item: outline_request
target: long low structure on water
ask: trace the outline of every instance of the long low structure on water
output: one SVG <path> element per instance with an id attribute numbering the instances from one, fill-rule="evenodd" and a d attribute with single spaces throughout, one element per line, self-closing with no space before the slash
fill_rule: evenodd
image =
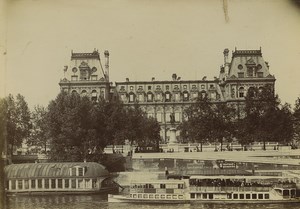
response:
<path id="1" fill-rule="evenodd" d="M 68 163 L 39 163 L 17 164 L 9 165 L 5 167 L 6 183 L 6 193 L 20 193 L 24 194 L 31 193 L 55 193 L 59 192 L 68 193 L 92 193 L 105 192 L 115 190 L 117 190 L 117 187 L 112 178 L 113 178 L 103 165 L 93 162 L 72 162 Z"/>

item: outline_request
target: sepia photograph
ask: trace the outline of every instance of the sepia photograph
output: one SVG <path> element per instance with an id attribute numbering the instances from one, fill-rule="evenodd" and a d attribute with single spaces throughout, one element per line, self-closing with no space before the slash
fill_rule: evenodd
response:
<path id="1" fill-rule="evenodd" d="M 201 209 L 255 209 L 259 208 L 278 209 L 300 209 L 300 0 L 71 0 L 1 0 L 0 5 L 0 169 L 0 208 L 7 209 Z"/>

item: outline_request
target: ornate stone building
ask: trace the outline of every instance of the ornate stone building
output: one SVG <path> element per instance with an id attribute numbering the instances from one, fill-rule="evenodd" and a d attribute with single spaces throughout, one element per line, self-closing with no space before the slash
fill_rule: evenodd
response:
<path id="1" fill-rule="evenodd" d="M 91 53 L 71 53 L 71 59 L 69 65 L 65 66 L 64 71 L 64 77 L 59 83 L 61 89 L 70 93 L 78 92 L 81 95 L 88 95 L 92 100 L 97 101 L 101 98 L 105 99 L 109 99 L 109 93 L 111 85 L 109 81 L 109 52 L 107 51 L 104 52 L 105 60 L 105 67 L 103 68 L 100 58 L 100 54 L 96 49 Z"/>
<path id="2" fill-rule="evenodd" d="M 143 110 L 147 113 L 148 117 L 152 117 L 157 119 L 161 126 L 161 136 L 166 143 L 169 139 L 170 135 L 170 130 L 173 126 L 177 126 L 185 119 L 184 110 L 190 106 L 200 94 L 207 94 L 210 99 L 215 102 L 230 102 L 238 105 L 242 105 L 247 92 L 250 88 L 255 87 L 262 88 L 266 84 L 271 85 L 274 89 L 275 80 L 274 76 L 269 73 L 269 67 L 268 63 L 264 61 L 261 50 L 237 50 L 233 51 L 231 60 L 229 62 L 229 49 L 224 49 L 224 65 L 221 66 L 219 77 L 212 80 L 206 80 L 206 76 L 201 80 L 182 80 L 174 73 L 171 80 L 167 81 L 161 81 L 153 79 L 150 81 L 131 81 L 127 78 L 125 82 L 116 82 L 114 86 L 110 85 L 108 73 L 108 60 L 109 54 L 105 50 L 105 71 L 102 67 L 98 50 L 91 53 L 72 53 L 70 66 L 66 69 L 64 78 L 60 83 L 61 88 L 71 92 L 75 91 L 81 94 L 89 94 L 91 98 L 97 100 L 100 94 L 107 100 L 110 92 L 120 99 L 127 106 L 131 106 L 138 103 Z M 180 140 L 178 129 L 176 132 L 177 139 Z"/>

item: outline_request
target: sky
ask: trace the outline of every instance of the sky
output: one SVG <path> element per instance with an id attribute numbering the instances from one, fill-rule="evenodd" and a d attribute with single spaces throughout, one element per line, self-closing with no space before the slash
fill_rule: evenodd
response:
<path id="1" fill-rule="evenodd" d="M 235 49 L 259 49 L 261 46 L 264 59 L 269 62 L 271 74 L 276 75 L 276 91 L 282 102 L 295 103 L 296 98 L 300 96 L 300 7 L 288 0 L 226 0 L 120 0 L 7 0 L 6 9 L 6 34 L 5 67 L 1 74 L 1 97 L 10 94 L 21 93 L 32 109 L 34 105 L 41 105 L 46 106 L 60 91 L 58 83 L 63 77 L 63 67 L 69 64 L 71 52 L 91 52 L 96 48 L 104 59 L 103 50 L 110 50 L 110 78 L 111 82 L 124 81 L 127 77 L 132 81 L 140 80 L 149 81 L 153 76 L 157 80 L 170 80 L 174 72 L 183 80 L 200 79 L 205 76 L 211 79 L 218 77 L 220 67 L 223 63 L 223 49 L 228 48 L 231 52 Z"/>

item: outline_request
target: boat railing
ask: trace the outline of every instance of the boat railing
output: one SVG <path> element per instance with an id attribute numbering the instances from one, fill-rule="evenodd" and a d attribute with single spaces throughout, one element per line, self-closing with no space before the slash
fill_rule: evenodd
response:
<path id="1" fill-rule="evenodd" d="M 287 189 L 291 189 L 296 188 L 296 184 L 294 183 L 278 183 L 273 186 L 275 188 Z"/>
<path id="2" fill-rule="evenodd" d="M 190 191 L 193 192 L 201 191 L 202 192 L 238 192 L 266 192 L 270 191 L 270 187 L 235 187 L 217 186 L 218 187 L 210 186 L 190 186 Z"/>

